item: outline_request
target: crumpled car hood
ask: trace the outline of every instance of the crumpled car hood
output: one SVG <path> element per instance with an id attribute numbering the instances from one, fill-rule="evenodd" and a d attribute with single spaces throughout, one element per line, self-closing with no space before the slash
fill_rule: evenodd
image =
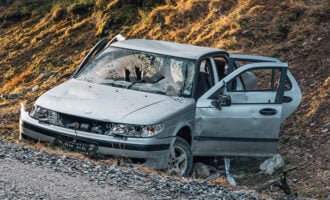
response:
<path id="1" fill-rule="evenodd" d="M 184 113 L 195 108 L 195 101 L 192 99 L 184 99 L 184 101 L 179 101 L 173 97 L 119 88 L 109 86 L 90 83 L 73 79 L 70 80 L 48 91 L 37 99 L 36 105 L 58 112 L 81 117 L 119 123 L 142 124 L 146 125 L 159 123 L 171 118 L 182 113 Z"/>

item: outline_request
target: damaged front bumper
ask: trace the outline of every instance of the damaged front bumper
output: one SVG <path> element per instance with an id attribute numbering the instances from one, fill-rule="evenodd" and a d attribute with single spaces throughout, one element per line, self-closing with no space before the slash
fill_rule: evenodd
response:
<path id="1" fill-rule="evenodd" d="M 95 150 L 95 153 L 99 154 L 141 159 L 147 160 L 144 164 L 147 167 L 159 170 L 160 169 L 166 169 L 168 166 L 169 151 L 170 145 L 174 143 L 174 138 L 164 138 L 160 139 L 155 137 L 145 138 L 140 138 L 126 137 L 102 135 L 92 133 L 78 130 L 74 130 L 67 128 L 39 122 L 39 121 L 31 117 L 27 111 L 26 112 L 22 103 L 19 124 L 20 138 L 31 138 L 39 141 L 64 144 L 67 147 L 75 147 L 79 151 L 86 149 L 86 146 L 91 147 L 87 150 Z M 75 146 L 71 145 L 75 144 Z"/>

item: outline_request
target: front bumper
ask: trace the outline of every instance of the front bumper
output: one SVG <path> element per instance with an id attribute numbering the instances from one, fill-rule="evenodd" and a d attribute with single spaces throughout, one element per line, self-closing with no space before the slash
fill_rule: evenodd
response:
<path id="1" fill-rule="evenodd" d="M 166 169 L 168 165 L 169 151 L 170 144 L 173 144 L 174 138 L 169 138 L 159 139 L 155 137 L 147 138 L 141 138 L 119 137 L 103 135 L 81 131 L 79 131 L 53 125 L 41 123 L 37 120 L 30 117 L 28 112 L 26 112 L 23 105 L 21 105 L 21 110 L 19 123 L 20 135 L 22 137 L 26 136 L 40 141 L 54 143 L 56 139 L 61 138 L 61 140 L 74 140 L 77 142 L 96 144 L 97 148 L 96 153 L 106 155 L 121 156 L 121 157 L 145 159 L 145 166 L 155 169 Z"/>

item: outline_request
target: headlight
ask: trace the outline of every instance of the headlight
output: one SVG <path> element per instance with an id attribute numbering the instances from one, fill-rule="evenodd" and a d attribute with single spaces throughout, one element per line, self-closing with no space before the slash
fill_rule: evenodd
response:
<path id="1" fill-rule="evenodd" d="M 111 127 L 110 131 L 110 135 L 119 135 L 129 137 L 150 137 L 156 135 L 163 130 L 163 124 L 162 124 L 147 126 L 130 125 L 126 124 L 115 124 Z"/>
<path id="2" fill-rule="evenodd" d="M 164 125 L 162 124 L 157 124 L 159 125 L 146 126 L 142 129 L 142 133 L 141 136 L 144 137 L 150 137 L 156 135 L 161 132 L 164 128 Z"/>
<path id="3" fill-rule="evenodd" d="M 50 110 L 37 106 L 35 106 L 35 108 L 30 112 L 30 116 L 35 119 L 40 120 L 38 121 L 52 124 L 57 124 L 58 122 L 58 113 L 54 111 Z"/>

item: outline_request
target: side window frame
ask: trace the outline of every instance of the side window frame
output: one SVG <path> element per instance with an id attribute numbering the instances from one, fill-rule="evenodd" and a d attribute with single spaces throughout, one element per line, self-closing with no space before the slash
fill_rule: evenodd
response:
<path id="1" fill-rule="evenodd" d="M 200 98 L 201 96 L 198 97 L 198 94 L 197 87 L 199 77 L 198 75 L 200 72 L 200 68 L 201 64 L 204 60 L 208 60 L 211 65 L 209 73 L 210 76 L 211 86 L 209 89 L 213 87 L 220 81 L 217 73 L 216 64 L 214 58 L 215 57 L 222 57 L 226 62 L 229 67 L 229 55 L 224 53 L 211 53 L 213 54 L 208 54 L 201 57 L 197 60 L 196 65 L 195 81 L 194 92 L 194 97 L 196 100 Z M 206 93 L 208 92 L 206 91 L 202 96 Z"/>
<path id="2" fill-rule="evenodd" d="M 283 103 L 284 94 L 286 81 L 287 77 L 287 68 L 277 67 L 269 67 L 261 68 L 253 68 L 247 69 L 241 72 L 235 76 L 231 78 L 229 82 L 224 86 L 229 93 L 238 93 L 259 92 L 276 92 L 275 98 L 274 100 L 274 104 L 278 104 Z M 242 82 L 245 89 L 244 82 L 242 79 L 242 74 L 247 72 L 251 70 L 271 70 L 272 74 L 271 75 L 270 86 L 270 90 L 234 90 L 232 89 L 233 85 L 228 83 L 232 81 L 237 81 L 239 78 Z M 275 82 L 275 71 L 276 69 L 280 70 L 279 84 L 277 89 L 274 88 Z M 214 98 L 218 95 L 221 94 L 222 88 L 222 86 L 216 93 L 217 95 L 214 94 L 209 97 Z M 230 88 L 227 87 L 232 87 Z"/>
<path id="3" fill-rule="evenodd" d="M 283 71 L 282 73 L 283 68 L 276 67 L 272 67 L 274 68 L 271 68 L 272 72 L 271 76 L 270 85 L 271 86 L 269 90 L 271 91 L 277 90 L 274 88 L 275 82 L 275 70 L 278 69 L 279 69 L 281 73 L 281 77 L 279 77 L 280 81 L 283 82 L 284 80 L 284 84 L 286 84 L 286 80 L 290 81 L 287 76 L 283 78 L 285 79 L 283 80 L 282 74 L 283 75 Z M 256 68 L 251 68 L 249 69 L 244 71 L 232 78 L 231 80 L 238 79 L 241 81 L 245 89 L 245 87 L 246 83 L 244 81 L 242 77 L 242 73 L 243 74 L 251 70 L 253 70 Z M 268 91 L 266 90 L 245 90 L 247 89 L 241 90 L 235 90 L 231 88 L 227 88 L 228 91 L 233 92 L 239 92 L 256 91 Z M 259 71 L 259 69 L 263 69 L 265 70 L 269 68 L 258 68 Z M 284 72 L 285 75 L 287 73 L 285 72 Z M 288 83 L 291 85 L 289 81 Z M 288 90 L 290 90 L 289 88 Z M 280 83 L 279 84 L 280 86 Z"/>
<path id="4" fill-rule="evenodd" d="M 194 86 L 194 90 L 193 94 L 195 99 L 197 100 L 198 99 L 202 96 L 211 88 L 215 85 L 213 73 L 213 66 L 212 61 L 211 61 L 209 56 L 203 56 L 198 60 L 196 64 L 196 68 Z M 208 76 L 211 76 L 208 78 L 210 86 L 209 87 L 206 91 L 202 91 L 199 84 L 201 84 L 201 73 L 205 73 L 206 71 L 207 72 Z M 206 63 L 209 62 L 210 64 L 210 65 L 207 70 L 203 71 L 201 71 L 202 64 L 205 60 L 205 66 L 202 67 L 206 67 Z M 204 88 L 203 86 L 202 88 Z M 205 87 L 205 84 L 204 85 Z"/>
<path id="5" fill-rule="evenodd" d="M 214 55 L 210 58 L 212 63 L 213 68 L 214 82 L 217 83 L 224 78 L 227 74 L 229 63 L 227 57 L 224 55 Z M 222 68 L 220 72 L 219 68 L 220 62 L 224 62 L 220 64 L 224 66 L 220 66 L 224 68 L 223 69 Z M 221 73 L 221 77 L 220 75 Z"/>
<path id="6" fill-rule="evenodd" d="M 285 81 L 283 81 L 283 76 L 287 77 L 287 73 L 288 63 L 276 62 L 277 63 L 271 62 L 261 62 L 257 63 L 253 63 L 242 66 L 226 76 L 223 80 L 219 82 L 201 97 L 202 100 L 200 101 L 199 105 L 203 105 L 208 100 L 214 101 L 213 100 L 217 99 L 218 95 L 222 94 L 221 92 L 225 91 L 223 86 L 229 82 L 231 80 L 237 77 L 246 71 L 248 71 L 253 68 L 259 69 L 262 68 L 270 69 L 273 68 L 277 68 L 281 69 L 283 73 L 281 74 L 282 78 L 280 82 L 280 84 L 277 96 L 276 102 L 282 102 L 283 100 L 284 92 Z M 281 95 L 279 94 L 282 93 Z"/>

